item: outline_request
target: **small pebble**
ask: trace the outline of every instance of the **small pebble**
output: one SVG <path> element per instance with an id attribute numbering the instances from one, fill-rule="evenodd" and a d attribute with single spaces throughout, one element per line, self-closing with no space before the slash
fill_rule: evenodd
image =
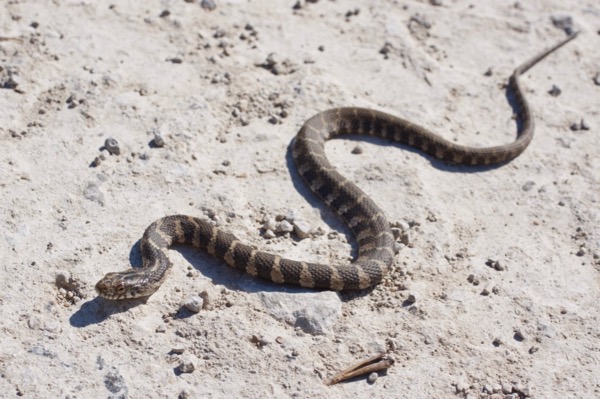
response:
<path id="1" fill-rule="evenodd" d="M 301 239 L 304 239 L 309 237 L 312 229 L 310 225 L 306 222 L 300 220 L 296 220 L 293 224 L 294 228 L 294 231 L 297 237 Z"/>
<path id="2" fill-rule="evenodd" d="M 600 85 L 600 72 L 599 72 L 594 76 L 593 80 L 596 85 Z"/>
<path id="3" fill-rule="evenodd" d="M 265 229 L 264 237 L 268 239 L 272 239 L 276 237 L 276 235 L 272 230 L 268 229 L 266 231 Z"/>
<path id="4" fill-rule="evenodd" d="M 78 104 L 77 98 L 75 94 L 73 93 L 67 98 L 66 103 L 68 104 L 68 108 L 70 109 L 75 108 Z"/>
<path id="5" fill-rule="evenodd" d="M 171 352 L 175 354 L 180 354 L 184 353 L 185 349 L 181 347 L 175 347 L 177 348 L 173 348 L 172 347 Z"/>
<path id="6" fill-rule="evenodd" d="M 209 309 L 211 304 L 209 293 L 205 290 L 201 292 L 200 292 L 199 296 L 203 299 L 203 309 Z"/>
<path id="7" fill-rule="evenodd" d="M 484 73 L 485 74 L 483 75 L 488 77 L 493 75 L 493 71 L 492 68 L 488 68 L 488 70 Z"/>
<path id="8" fill-rule="evenodd" d="M 400 220 L 396 222 L 396 226 L 403 230 L 404 231 L 408 231 L 410 228 L 410 224 L 406 221 L 404 220 Z"/>
<path id="9" fill-rule="evenodd" d="M 501 338 L 500 337 L 496 337 L 496 339 L 495 337 L 492 343 L 494 346 L 498 347 L 503 344 L 503 342 Z"/>
<path id="10" fill-rule="evenodd" d="M 532 354 L 538 351 L 539 349 L 540 348 L 536 346 L 532 346 L 529 350 L 529 352 L 528 350 L 529 354 Z"/>
<path id="11" fill-rule="evenodd" d="M 491 289 L 490 285 L 486 285 L 481 292 L 481 295 L 486 296 L 487 296 L 491 293 Z"/>
<path id="12" fill-rule="evenodd" d="M 156 333 L 165 333 L 166 331 L 166 327 L 163 325 L 159 325 L 155 330 Z"/>
<path id="13" fill-rule="evenodd" d="M 562 91 L 561 90 L 558 86 L 554 85 L 553 85 L 551 89 L 548 92 L 551 96 L 556 97 L 560 95 Z"/>
<path id="14" fill-rule="evenodd" d="M 195 370 L 195 366 L 193 362 L 191 360 L 187 359 L 181 362 L 178 368 L 180 372 L 185 373 L 191 373 Z"/>
<path id="15" fill-rule="evenodd" d="M 414 304 L 416 301 L 417 300 L 415 295 L 412 293 L 411 292 L 408 296 L 408 297 L 405 302 L 408 304 Z"/>
<path id="16" fill-rule="evenodd" d="M 576 254 L 576 256 L 582 257 L 583 256 L 586 254 L 586 250 L 585 247 L 580 247 L 580 248 Z"/>
<path id="17" fill-rule="evenodd" d="M 165 141 L 161 134 L 160 133 L 156 133 L 153 140 L 152 139 L 152 143 L 154 146 L 159 148 L 164 147 L 165 143 Z"/>
<path id="18" fill-rule="evenodd" d="M 378 378 L 378 374 L 376 372 L 372 372 L 368 377 L 368 382 L 370 383 L 374 383 Z"/>
<path id="19" fill-rule="evenodd" d="M 363 152 L 363 148 L 359 145 L 358 145 L 354 147 L 351 152 L 353 154 L 362 154 Z"/>
<path id="20" fill-rule="evenodd" d="M 386 42 L 380 50 L 379 53 L 383 55 L 385 59 L 388 59 L 391 52 L 393 48 L 392 44 L 388 42 Z"/>
<path id="21" fill-rule="evenodd" d="M 282 220 L 284 221 L 279 222 L 277 226 L 276 231 L 278 233 L 286 233 L 294 231 L 294 227 L 291 223 L 286 220 Z"/>
<path id="22" fill-rule="evenodd" d="M 2 84 L 2 88 L 9 89 L 16 89 L 18 85 L 19 85 L 21 80 L 19 76 L 14 74 L 10 76 L 9 76 L 7 80 Z"/>
<path id="23" fill-rule="evenodd" d="M 581 118 L 580 126 L 581 130 L 590 130 L 590 126 L 589 124 L 586 120 L 582 119 Z"/>
<path id="24" fill-rule="evenodd" d="M 206 10 L 209 11 L 215 10 L 217 6 L 214 0 L 202 0 L 201 3 L 201 7 Z"/>
<path id="25" fill-rule="evenodd" d="M 263 229 L 267 230 L 271 230 L 274 231 L 277 227 L 277 220 L 273 218 L 268 218 L 265 222 L 264 220 Z"/>
<path id="26" fill-rule="evenodd" d="M 188 297 L 184 303 L 184 306 L 189 310 L 194 313 L 197 313 L 201 311 L 203 307 L 204 302 L 202 298 L 198 296 L 193 295 Z"/>
<path id="27" fill-rule="evenodd" d="M 184 389 L 179 393 L 178 398 L 179 399 L 189 399 L 193 397 L 193 396 L 190 390 L 186 389 Z"/>
<path id="28" fill-rule="evenodd" d="M 116 139 L 112 138 L 107 138 L 104 144 L 104 148 L 112 155 L 120 155 L 120 148 L 118 143 Z"/>
<path id="29" fill-rule="evenodd" d="M 516 330 L 514 334 L 514 339 L 520 342 L 521 342 L 525 340 L 525 337 L 521 331 L 522 330 Z"/>

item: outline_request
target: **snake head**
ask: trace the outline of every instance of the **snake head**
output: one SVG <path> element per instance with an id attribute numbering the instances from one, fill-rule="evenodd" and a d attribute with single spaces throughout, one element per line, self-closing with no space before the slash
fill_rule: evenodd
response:
<path id="1" fill-rule="evenodd" d="M 111 300 L 115 300 L 135 298 L 148 296 L 155 292 L 157 288 L 152 288 L 152 285 L 147 284 L 146 277 L 142 271 L 134 269 L 125 271 L 108 273 L 95 285 L 95 289 L 99 296 Z"/>

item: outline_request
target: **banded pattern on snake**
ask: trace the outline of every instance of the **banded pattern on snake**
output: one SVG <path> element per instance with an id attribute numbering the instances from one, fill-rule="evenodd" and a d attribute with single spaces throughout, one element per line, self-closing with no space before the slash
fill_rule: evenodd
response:
<path id="1" fill-rule="evenodd" d="M 545 57 L 576 37 L 575 33 L 516 68 L 509 80 L 509 86 L 515 97 L 519 121 L 517 139 L 509 144 L 485 148 L 476 148 L 457 145 L 414 123 L 379 111 L 359 108 L 337 108 L 322 112 L 307 120 L 295 138 L 293 146 L 293 157 L 299 173 L 314 192 L 349 226 L 358 244 L 358 258 L 349 264 L 335 266 L 290 260 L 258 250 L 241 242 L 233 235 L 217 228 L 210 221 L 183 215 L 166 216 L 154 222 L 146 229 L 141 242 L 142 268 L 109 273 L 96 284 L 97 294 L 108 299 L 119 299 L 149 296 L 159 288 L 172 265 L 166 252 L 173 243 L 183 243 L 195 246 L 233 267 L 255 276 L 278 283 L 286 283 L 304 287 L 337 290 L 363 289 L 378 284 L 390 269 L 394 255 L 394 238 L 385 215 L 372 199 L 354 184 L 339 173 L 329 162 L 325 154 L 324 145 L 327 140 L 340 135 L 353 134 L 376 136 L 412 146 L 434 157 L 454 164 L 487 165 L 507 162 L 519 156 L 533 139 L 534 123 L 530 108 L 521 89 L 518 77 Z"/>

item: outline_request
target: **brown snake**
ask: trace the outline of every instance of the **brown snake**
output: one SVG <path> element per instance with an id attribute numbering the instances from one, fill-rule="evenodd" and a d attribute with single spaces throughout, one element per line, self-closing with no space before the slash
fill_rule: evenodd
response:
<path id="1" fill-rule="evenodd" d="M 361 189 L 340 174 L 327 160 L 324 149 L 325 142 L 334 137 L 346 134 L 356 134 L 376 136 L 412 146 L 434 157 L 454 164 L 487 165 L 507 162 L 519 156 L 532 140 L 534 129 L 533 117 L 521 89 L 518 77 L 551 53 L 575 38 L 577 34 L 573 34 L 551 48 L 537 55 L 515 69 L 509 80 L 509 86 L 515 97 L 519 119 L 517 140 L 509 144 L 485 148 L 475 148 L 457 145 L 416 124 L 379 111 L 357 108 L 340 108 L 324 111 L 310 118 L 299 131 L 293 145 L 293 157 L 299 173 L 314 192 L 349 226 L 358 244 L 358 257 L 350 264 L 332 266 L 291 260 L 260 251 L 239 241 L 235 236 L 219 229 L 210 221 L 183 215 L 166 216 L 154 222 L 146 229 L 141 242 L 142 267 L 108 274 L 95 285 L 99 296 L 109 299 L 144 297 L 152 294 L 160 287 L 172 265 L 166 253 L 172 243 L 192 244 L 231 266 L 254 276 L 278 283 L 286 283 L 305 287 L 338 290 L 364 289 L 379 283 L 390 269 L 394 255 L 394 237 L 384 213 Z"/>

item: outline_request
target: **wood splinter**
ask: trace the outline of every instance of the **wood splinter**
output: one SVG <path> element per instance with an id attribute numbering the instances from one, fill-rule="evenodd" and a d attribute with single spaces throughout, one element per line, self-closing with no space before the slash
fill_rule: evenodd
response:
<path id="1" fill-rule="evenodd" d="M 359 376 L 388 369 L 390 367 L 394 364 L 395 360 L 386 353 L 382 353 L 362 361 L 350 367 L 335 375 L 329 380 L 325 381 L 325 385 L 329 386 Z"/>

